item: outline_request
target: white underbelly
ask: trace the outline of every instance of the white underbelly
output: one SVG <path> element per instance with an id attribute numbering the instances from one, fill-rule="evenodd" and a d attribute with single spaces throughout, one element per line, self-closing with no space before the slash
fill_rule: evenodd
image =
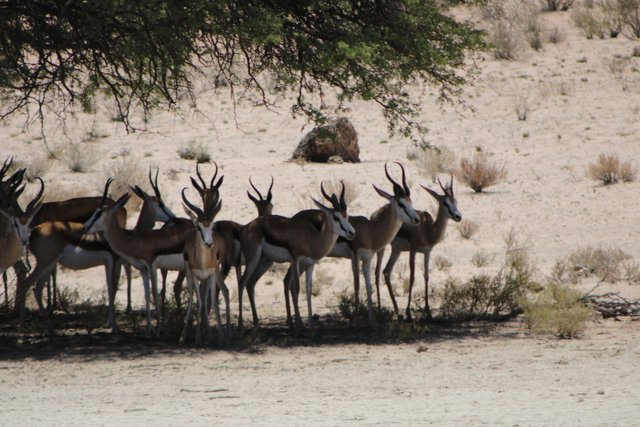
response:
<path id="1" fill-rule="evenodd" d="M 155 267 L 159 269 L 164 269 L 174 271 L 183 271 L 185 268 L 184 255 L 181 253 L 177 254 L 162 255 L 157 257 L 154 263 Z"/>
<path id="2" fill-rule="evenodd" d="M 74 270 L 81 270 L 95 267 L 107 264 L 113 263 L 113 258 L 111 253 L 107 251 L 101 251 L 87 250 L 74 246 L 66 246 L 60 259 L 57 261 L 66 268 Z"/>
<path id="3" fill-rule="evenodd" d="M 291 255 L 287 249 L 277 246 L 271 245 L 265 242 L 262 249 L 263 257 L 269 260 L 267 261 L 280 263 L 289 262 L 292 260 Z"/>
<path id="4" fill-rule="evenodd" d="M 337 242 L 327 256 L 330 257 L 351 258 L 352 256 L 352 251 L 346 242 Z"/>

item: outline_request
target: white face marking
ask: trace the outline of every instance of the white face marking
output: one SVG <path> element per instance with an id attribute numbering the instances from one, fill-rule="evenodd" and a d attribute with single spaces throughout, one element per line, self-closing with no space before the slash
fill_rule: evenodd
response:
<path id="1" fill-rule="evenodd" d="M 350 240 L 355 237 L 355 230 L 348 220 L 348 215 L 343 216 L 342 214 L 337 212 L 333 212 L 332 215 L 333 232 L 339 236 L 343 237 Z"/>
<path id="2" fill-rule="evenodd" d="M 404 198 L 397 199 L 395 203 L 392 203 L 402 222 L 409 225 L 417 225 L 419 222 L 419 218 L 417 213 L 413 207 L 411 202 L 409 199 L 402 197 Z"/>
<path id="3" fill-rule="evenodd" d="M 206 247 L 211 247 L 213 244 L 213 227 L 214 223 L 212 221 L 208 226 L 198 222 L 197 227 L 201 238 L 203 242 Z"/>
<path id="4" fill-rule="evenodd" d="M 30 226 L 29 228 L 30 220 L 24 225 L 18 218 L 14 218 L 14 224 L 18 237 L 22 244 L 26 246 L 28 243 L 30 235 Z"/>

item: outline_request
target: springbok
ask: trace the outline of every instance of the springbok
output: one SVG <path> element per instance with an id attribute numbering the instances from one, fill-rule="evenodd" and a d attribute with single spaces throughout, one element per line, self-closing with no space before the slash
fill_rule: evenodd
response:
<path id="1" fill-rule="evenodd" d="M 225 257 L 226 241 L 216 230 L 214 219 L 221 208 L 218 192 L 203 206 L 203 210 L 194 205 L 187 199 L 184 188 L 181 193 L 185 211 L 192 220 L 194 227 L 190 233 L 186 236 L 183 254 L 188 285 L 188 301 L 184 327 L 181 335 L 180 342 L 185 342 L 188 326 L 190 322 L 193 302 L 193 292 L 195 288 L 197 300 L 197 312 L 196 345 L 201 343 L 202 318 L 203 316 L 208 337 L 209 330 L 209 320 L 207 298 L 210 297 L 213 302 L 217 325 L 219 339 L 224 341 L 224 336 L 219 309 L 219 305 L 217 288 L 220 287 L 225 300 L 227 328 L 230 324 L 229 297 L 228 290 L 224 283 L 224 278 L 220 269 Z M 201 294 L 200 287 L 200 282 L 206 282 L 204 298 Z"/>
<path id="2" fill-rule="evenodd" d="M 41 314 L 47 314 L 42 301 L 42 293 L 44 285 L 44 281 L 55 268 L 58 263 L 69 269 L 81 270 L 103 265 L 105 269 L 106 280 L 109 302 L 109 320 L 113 333 L 117 332 L 117 325 L 115 321 L 115 296 L 118 286 L 122 262 L 122 258 L 112 250 L 104 237 L 100 233 L 83 235 L 83 223 L 68 221 L 48 221 L 35 228 L 32 233 L 29 246 L 36 259 L 36 266 L 27 278 L 21 288 L 21 295 L 25 295 L 29 288 L 35 284 L 36 299 Z M 165 206 L 157 186 L 157 173 L 155 184 L 150 173 L 149 178 L 156 195 L 152 197 L 137 186 L 131 187 L 132 191 L 142 199 L 143 203 L 136 226 L 136 230 L 143 230 L 152 228 L 156 221 L 168 221 L 174 214 Z M 116 220 L 121 225 L 122 208 L 116 212 Z"/>
<path id="3" fill-rule="evenodd" d="M 323 221 L 318 222 L 313 218 L 288 218 L 276 215 L 269 215 L 255 219 L 244 227 L 241 234 L 241 244 L 246 263 L 246 267 L 242 276 L 239 297 L 239 326 L 242 327 L 242 297 L 244 289 L 247 289 L 252 311 L 254 327 L 259 323 L 256 309 L 254 292 L 256 283 L 273 262 L 288 262 L 292 271 L 292 290 L 297 332 L 302 329 L 298 306 L 299 280 L 300 272 L 305 270 L 307 295 L 308 323 L 310 331 L 313 335 L 313 318 L 311 300 L 312 274 L 315 264 L 331 250 L 339 237 L 354 239 L 355 231 L 350 223 L 344 196 L 344 183 L 340 199 L 334 194 L 328 195 L 321 184 L 322 195 L 332 204 L 331 209 L 314 199 L 311 199 L 324 216 Z"/>
<path id="4" fill-rule="evenodd" d="M 5 233 L 0 238 L 0 273 L 4 273 L 4 271 L 15 264 L 22 256 L 28 244 L 31 231 L 31 226 L 34 217 L 37 213 L 41 206 L 41 201 L 44 190 L 44 184 L 41 178 L 36 178 L 40 183 L 41 187 L 38 193 L 28 204 L 26 209 L 22 210 L 15 198 L 8 199 L 4 199 L 5 193 L 0 198 L 0 217 L 4 218 L 8 226 Z"/>
<path id="5" fill-rule="evenodd" d="M 361 216 L 351 216 L 350 221 L 355 231 L 355 238 L 351 240 L 339 239 L 327 256 L 332 257 L 350 258 L 354 283 L 354 296 L 355 300 L 354 323 L 357 323 L 357 315 L 359 308 L 360 264 L 362 262 L 362 272 L 364 276 L 367 293 L 368 314 L 371 325 L 375 325 L 375 321 L 372 304 L 372 286 L 370 274 L 371 264 L 373 256 L 391 242 L 403 223 L 416 225 L 419 221 L 418 216 L 412 205 L 410 197 L 410 190 L 407 185 L 404 167 L 399 163 L 402 173 L 402 186 L 391 177 L 385 163 L 385 173 L 387 178 L 393 185 L 393 196 L 373 185 L 376 192 L 389 202 L 377 210 L 368 218 Z M 285 289 L 288 281 L 288 275 L 285 279 Z M 300 215 L 307 215 L 304 210 Z"/>
<path id="6" fill-rule="evenodd" d="M 151 323 L 150 292 L 153 291 L 155 301 L 158 302 L 157 275 L 157 259 L 163 255 L 180 253 L 183 249 L 185 236 L 191 230 L 180 227 L 169 227 L 157 230 L 126 230 L 118 222 L 115 214 L 128 200 L 131 194 L 127 193 L 118 199 L 114 205 L 108 207 L 104 206 L 98 208 L 87 222 L 83 226 L 83 233 L 93 233 L 102 231 L 111 249 L 140 271 L 143 281 L 147 319 L 146 335 L 151 332 Z M 159 304 L 155 304 L 157 321 L 156 336 L 160 331 Z M 110 184 L 114 179 L 110 178 L 106 183 L 103 196 L 105 199 Z"/>
<path id="7" fill-rule="evenodd" d="M 427 187 L 421 187 L 438 201 L 438 212 L 435 222 L 429 213 L 425 211 L 419 212 L 420 224 L 416 226 L 403 225 L 391 243 L 391 253 L 383 272 L 384 277 L 396 314 L 398 313 L 398 308 L 391 283 L 391 274 L 394 266 L 402 252 L 409 251 L 409 261 L 410 273 L 408 303 L 406 310 L 407 319 L 411 321 L 411 302 L 412 292 L 415 276 L 415 261 L 416 253 L 424 254 L 423 270 L 425 285 L 425 314 L 428 319 L 432 318 L 429 303 L 429 294 L 428 290 L 429 276 L 429 265 L 430 255 L 433 247 L 443 239 L 449 218 L 456 222 L 461 221 L 462 217 L 457 207 L 456 201 L 453 190 L 453 174 L 449 183 L 445 188 L 438 177 L 438 183 L 444 194 L 441 195 Z M 380 303 L 379 282 L 380 270 L 384 249 L 377 253 L 376 272 L 376 288 L 379 305 Z"/>

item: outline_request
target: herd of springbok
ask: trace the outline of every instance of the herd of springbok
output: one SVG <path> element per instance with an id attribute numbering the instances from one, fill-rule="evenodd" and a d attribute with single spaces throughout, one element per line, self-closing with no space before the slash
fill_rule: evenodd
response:
<path id="1" fill-rule="evenodd" d="M 375 325 L 372 296 L 371 263 L 376 254 L 375 279 L 377 299 L 380 305 L 379 282 L 382 258 L 387 245 L 391 245 L 391 254 L 382 273 L 396 314 L 398 309 L 391 282 L 392 270 L 402 252 L 409 252 L 410 280 L 406 317 L 411 319 L 411 295 L 415 277 L 415 254 L 424 254 L 425 316 L 431 317 L 428 299 L 429 259 L 432 248 L 442 239 L 448 220 L 461 221 L 453 191 L 453 176 L 446 187 L 437 179 L 443 194 L 422 186 L 439 204 L 435 221 L 428 212 L 416 211 L 412 205 L 404 168 L 400 163 L 401 183 L 392 178 L 385 163 L 385 173 L 393 188 L 392 194 L 374 186 L 375 191 L 388 202 L 369 216 L 349 216 L 343 182 L 340 194 L 328 193 L 322 183 L 320 189 L 326 203 L 313 199 L 317 209 L 302 210 L 289 218 L 272 214 L 273 178 L 265 196 L 248 180 L 256 195 L 246 192 L 258 211 L 258 217 L 244 226 L 231 220 L 214 221 L 222 206 L 219 190 L 224 177 L 217 178 L 218 164 L 208 185 L 197 167 L 191 182 L 200 199 L 199 203 L 193 202 L 186 186 L 182 191 L 183 208 L 189 218 L 179 218 L 164 204 L 158 184 L 158 172 L 148 174 L 153 196 L 137 186 L 129 187 L 143 202 L 135 228 L 126 230 L 128 192 L 116 200 L 107 197 L 112 179 L 107 180 L 102 196 L 73 198 L 65 201 L 43 203 L 44 182 L 38 177 L 39 191 L 23 210 L 17 200 L 26 187 L 24 182 L 25 168 L 9 174 L 13 158 L 8 158 L 0 170 L 0 274 L 12 266 L 16 272 L 17 282 L 14 311 L 23 323 L 25 319 L 25 299 L 32 286 L 41 315 L 46 315 L 47 311 L 42 300 L 43 289 L 58 265 L 77 270 L 104 265 L 108 292 L 109 322 L 113 332 L 117 331 L 114 301 L 123 265 L 128 281 L 128 311 L 131 298 L 131 267 L 138 269 L 143 282 L 147 320 L 145 333 L 159 332 L 160 320 L 157 270 L 161 270 L 163 296 L 168 270 L 180 272 L 173 291 L 176 303 L 180 309 L 182 284 L 185 277 L 188 285 L 188 298 L 181 341 L 185 341 L 191 320 L 194 290 L 196 295 L 196 344 L 201 342 L 203 332 L 209 333 L 209 312 L 212 307 L 216 318 L 219 341 L 226 338 L 219 306 L 219 293 L 224 297 L 227 332 L 230 325 L 229 292 L 224 280 L 234 266 L 238 285 L 238 323 L 241 328 L 243 293 L 246 288 L 251 307 L 254 326 L 258 326 L 254 287 L 273 263 L 289 263 L 289 268 L 284 279 L 287 323 L 297 333 L 301 333 L 302 325 L 298 303 L 301 274 L 305 273 L 308 327 L 313 335 L 312 280 L 315 264 L 325 256 L 349 258 L 352 266 L 357 314 L 361 270 L 365 279 L 369 321 Z M 154 300 L 156 327 L 152 328 L 151 296 Z M 28 269 L 27 250 L 34 256 Z"/>

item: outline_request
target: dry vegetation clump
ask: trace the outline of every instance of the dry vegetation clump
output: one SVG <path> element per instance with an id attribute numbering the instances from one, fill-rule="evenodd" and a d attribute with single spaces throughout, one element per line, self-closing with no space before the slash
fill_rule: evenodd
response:
<path id="1" fill-rule="evenodd" d="M 471 262 L 475 267 L 480 268 L 487 266 L 493 260 L 493 256 L 487 252 L 483 250 L 479 250 L 474 253 L 471 258 Z"/>
<path id="2" fill-rule="evenodd" d="M 413 159 L 417 162 L 418 169 L 420 174 L 429 178 L 434 182 L 436 181 L 436 177 L 441 173 L 449 173 L 452 169 L 456 159 L 454 152 L 445 146 L 436 148 L 422 147 L 416 148 L 413 152 L 409 153 L 407 157 Z"/>
<path id="3" fill-rule="evenodd" d="M 47 171 L 51 168 L 52 164 L 51 160 L 45 156 L 39 156 L 32 159 L 26 166 L 25 179 L 29 182 L 33 182 L 36 177 L 43 177 Z"/>
<path id="4" fill-rule="evenodd" d="M 542 28 L 539 22 L 540 8 L 532 2 L 527 0 L 490 0 L 482 4 L 482 13 L 486 26 L 488 44 L 492 47 L 495 59 L 508 60 L 515 59 L 523 51 L 523 47 L 527 44 L 537 50 L 542 48 Z"/>
<path id="5" fill-rule="evenodd" d="M 181 159 L 188 160 L 195 160 L 199 163 L 209 163 L 211 160 L 211 156 L 209 152 L 209 147 L 200 141 L 198 142 L 191 140 L 177 150 L 178 154 Z"/>
<path id="6" fill-rule="evenodd" d="M 638 276 L 638 268 L 637 264 L 633 262 L 632 256 L 618 248 L 594 248 L 590 246 L 586 246 L 574 250 L 567 258 L 564 265 L 560 262 L 554 269 L 554 277 L 560 279 L 564 279 L 565 275 L 573 282 L 577 282 L 580 278 L 587 278 L 591 276 L 596 276 L 600 281 L 613 283 L 620 280 L 624 280 L 635 281 Z"/>
<path id="7" fill-rule="evenodd" d="M 458 230 L 461 237 L 468 240 L 472 238 L 480 229 L 480 224 L 475 221 L 467 219 L 463 219 L 458 225 Z"/>
<path id="8" fill-rule="evenodd" d="M 448 272 L 452 266 L 452 262 L 448 259 L 441 255 L 439 255 L 434 258 L 434 264 L 439 271 L 441 271 Z"/>
<path id="9" fill-rule="evenodd" d="M 551 11 L 555 11 L 559 10 L 564 11 L 568 10 L 573 4 L 575 0 L 541 0 L 540 2 L 545 10 Z"/>
<path id="10" fill-rule="evenodd" d="M 495 162 L 491 162 L 485 154 L 481 153 L 476 153 L 472 159 L 461 158 L 459 168 L 456 172 L 457 178 L 465 183 L 477 193 L 482 192 L 484 188 L 494 185 L 506 179 L 507 173 L 505 166 Z"/>
<path id="11" fill-rule="evenodd" d="M 115 178 L 110 188 L 111 192 L 116 198 L 129 191 L 129 186 L 139 185 L 142 189 L 147 187 L 147 176 L 146 171 L 142 169 L 139 158 L 131 157 L 123 157 L 111 165 L 107 173 L 108 177 Z M 130 199 L 129 204 L 133 203 L 136 209 L 143 203 L 137 196 Z"/>
<path id="12" fill-rule="evenodd" d="M 345 192 L 345 200 L 348 206 L 358 199 L 360 190 L 357 184 L 350 180 L 343 180 L 335 178 L 331 178 L 331 179 L 323 181 L 323 185 L 326 192 L 330 195 L 335 194 L 339 197 L 342 190 L 342 185 L 344 182 Z M 314 197 L 320 201 L 325 200 L 320 191 L 320 184 L 313 187 L 318 189 L 317 197 Z"/>
<path id="13" fill-rule="evenodd" d="M 475 275 L 470 279 L 464 282 L 455 278 L 449 278 L 445 283 L 441 296 L 440 315 L 444 318 L 460 320 L 490 316 L 508 316 L 518 313 L 520 309 L 519 305 L 526 292 L 539 286 L 535 280 L 535 269 L 530 260 L 527 249 L 513 231 L 505 237 L 506 250 L 503 265 L 496 275 L 483 274 Z"/>
<path id="14" fill-rule="evenodd" d="M 550 43 L 556 44 L 560 43 L 564 41 L 566 37 L 565 33 L 558 27 L 554 26 L 548 34 L 548 38 L 547 38 Z"/>
<path id="15" fill-rule="evenodd" d="M 584 331 L 591 311 L 581 300 L 583 296 L 580 292 L 570 286 L 551 281 L 547 284 L 543 290 L 534 295 L 529 295 L 522 303 L 525 323 L 532 331 L 540 333 L 550 333 L 560 338 L 574 338 Z"/>
<path id="16" fill-rule="evenodd" d="M 93 145 L 81 144 L 71 144 L 63 151 L 63 160 L 71 172 L 82 173 L 89 171 L 93 165 L 95 165 L 99 159 L 98 153 Z"/>
<path id="17" fill-rule="evenodd" d="M 368 319 L 368 309 L 366 301 L 360 301 L 356 312 L 355 298 L 353 292 L 344 291 L 338 295 L 337 314 L 343 318 L 350 321 L 354 321 L 354 314 L 359 319 Z M 393 310 L 383 307 L 379 307 L 374 303 L 373 307 L 374 317 L 378 324 L 388 324 L 393 320 L 394 314 Z"/>
<path id="18" fill-rule="evenodd" d="M 597 162 L 589 164 L 587 171 L 587 177 L 594 180 L 602 182 L 603 185 L 607 185 L 614 184 L 620 181 L 625 182 L 631 182 L 635 180 L 637 171 L 636 167 L 629 161 L 621 162 L 617 155 L 607 155 L 603 153 L 598 156 Z"/>
<path id="19" fill-rule="evenodd" d="M 599 1 L 586 2 L 572 12 L 572 19 L 574 23 L 586 38 L 591 39 L 595 37 L 602 38 L 608 36 L 614 38 L 621 33 L 625 34 L 628 38 L 635 39 L 640 37 L 640 0 L 597 0 Z"/>

